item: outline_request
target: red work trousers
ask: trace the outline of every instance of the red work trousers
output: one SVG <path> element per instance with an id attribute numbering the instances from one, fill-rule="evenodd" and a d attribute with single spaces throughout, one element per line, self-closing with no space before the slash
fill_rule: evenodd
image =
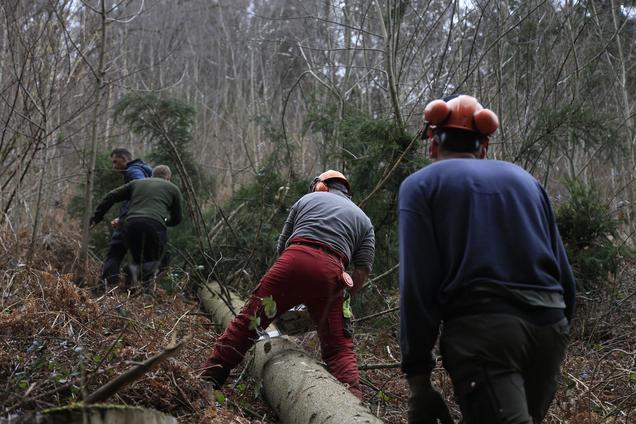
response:
<path id="1" fill-rule="evenodd" d="M 343 269 L 340 261 L 328 253 L 310 246 L 291 244 L 281 255 L 263 277 L 238 315 L 233 319 L 215 345 L 208 364 L 217 364 L 230 369 L 238 365 L 258 337 L 256 331 L 249 329 L 250 316 L 258 315 L 261 328 L 267 328 L 273 319 L 265 315 L 261 299 L 271 295 L 276 303 L 276 317 L 299 304 L 304 304 L 317 327 L 322 356 L 331 374 L 348 387 L 353 394 L 360 398 L 362 394 L 352 338 L 345 336 L 342 309 L 344 287 L 340 280 Z"/>

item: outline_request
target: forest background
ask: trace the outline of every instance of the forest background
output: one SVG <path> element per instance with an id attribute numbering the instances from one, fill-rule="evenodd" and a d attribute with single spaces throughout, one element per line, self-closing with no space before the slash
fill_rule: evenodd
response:
<path id="1" fill-rule="evenodd" d="M 3 291 L 8 293 L 16 273 L 35 268 L 72 278 L 79 286 L 93 283 L 110 234 L 105 224 L 89 232 L 88 217 L 103 194 L 121 183 L 121 176 L 110 169 L 109 154 L 113 147 L 125 147 L 152 164 L 166 164 L 172 167 L 187 203 L 187 222 L 170 232 L 174 270 L 171 281 L 186 293 L 211 277 L 246 295 L 276 256 L 275 242 L 291 204 L 304 193 L 315 175 L 329 168 L 341 170 L 352 180 L 354 199 L 372 218 L 378 239 L 372 282 L 353 303 L 357 316 L 379 315 L 368 322 L 375 330 L 396 330 L 397 282 L 396 195 L 402 178 L 426 164 L 426 145 L 421 139 L 422 111 L 429 100 L 452 94 L 471 94 L 499 115 L 501 126 L 491 140 L 490 157 L 515 162 L 533 174 L 546 188 L 553 201 L 563 237 L 578 278 L 580 311 L 574 338 L 586 349 L 617 365 L 603 383 L 569 382 L 588 391 L 586 413 L 621 419 L 636 415 L 634 393 L 616 393 L 635 386 L 634 254 L 636 207 L 636 2 L 616 0 L 469 0 L 455 1 L 419 0 L 226 0 L 2 0 L 0 9 L 0 214 L 4 252 Z M 15 307 L 3 298 L 2 313 L 9 316 Z M 614 393 L 609 401 L 591 389 Z"/>

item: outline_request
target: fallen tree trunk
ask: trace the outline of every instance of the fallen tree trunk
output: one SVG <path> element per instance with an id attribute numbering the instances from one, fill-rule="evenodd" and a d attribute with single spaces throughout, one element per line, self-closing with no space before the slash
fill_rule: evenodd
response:
<path id="1" fill-rule="evenodd" d="M 177 424 L 177 420 L 173 417 L 151 409 L 129 406 L 101 404 L 103 405 L 77 405 L 66 407 L 56 408 L 44 411 L 38 414 L 34 422 L 45 424 L 137 424 L 141 423 L 148 424 Z"/>
<path id="2" fill-rule="evenodd" d="M 283 423 L 340 423 L 344 424 L 365 423 L 381 423 L 382 421 L 374 415 L 350 392 L 316 361 L 304 353 L 295 343 L 285 336 L 278 336 L 268 340 L 272 348 L 265 349 L 266 340 L 257 342 L 252 351 L 254 360 L 250 369 L 252 375 L 260 379 L 264 397 Z M 199 297 L 204 308 L 218 324 L 227 327 L 234 315 L 220 296 L 222 289 L 217 282 L 210 282 L 199 290 Z M 230 293 L 232 308 L 238 312 L 243 303 L 234 293 Z"/>

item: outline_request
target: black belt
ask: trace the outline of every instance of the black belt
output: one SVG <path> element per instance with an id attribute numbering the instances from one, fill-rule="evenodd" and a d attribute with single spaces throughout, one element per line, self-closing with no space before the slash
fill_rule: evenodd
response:
<path id="1" fill-rule="evenodd" d="M 446 311 L 443 315 L 443 319 L 449 321 L 455 318 L 472 315 L 500 313 L 513 315 L 526 320 L 536 325 L 546 325 L 556 323 L 565 317 L 564 310 L 560 308 L 533 306 L 519 302 L 514 299 L 500 296 L 478 294 L 474 294 L 472 299 L 461 298 L 453 302 L 446 306 Z"/>

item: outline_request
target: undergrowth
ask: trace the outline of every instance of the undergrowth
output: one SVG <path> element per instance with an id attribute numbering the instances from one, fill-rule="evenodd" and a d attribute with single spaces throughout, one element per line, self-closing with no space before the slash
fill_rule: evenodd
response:
<path id="1" fill-rule="evenodd" d="M 182 423 L 277 423 L 272 411 L 256 393 L 258 384 L 241 373 L 242 369 L 235 370 L 222 393 L 213 393 L 197 379 L 195 369 L 202 361 L 221 331 L 199 309 L 198 302 L 180 290 L 189 285 L 177 283 L 157 290 L 154 295 L 132 296 L 121 290 L 101 294 L 75 285 L 73 271 L 77 259 L 78 236 L 61 226 L 43 229 L 37 256 L 27 265 L 22 257 L 27 247 L 30 232 L 14 231 L 6 226 L 0 233 L 0 323 L 0 422 L 30 422 L 35 412 L 48 408 L 68 405 L 78 401 L 133 365 L 162 351 L 173 340 L 190 340 L 179 353 L 109 399 L 109 403 L 150 407 L 174 416 Z M 602 287 L 579 294 L 577 316 L 573 324 L 572 340 L 563 368 L 561 383 L 545 423 L 630 423 L 636 421 L 636 335 L 633 330 L 636 322 L 636 273 L 633 263 L 623 261 Z M 385 314 L 367 319 L 357 316 L 355 344 L 364 392 L 364 401 L 385 423 L 405 423 L 408 394 L 406 383 L 398 367 L 400 356 L 397 335 L 398 312 L 390 307 Z M 434 383 L 448 400 L 454 417 L 459 420 L 459 410 L 453 401 L 452 384 L 439 363 L 434 373 Z M 315 333 L 308 333 L 296 340 L 313 357 L 320 360 L 319 346 Z M 100 262 L 96 258 L 91 264 L 91 277 L 96 281 Z"/>

